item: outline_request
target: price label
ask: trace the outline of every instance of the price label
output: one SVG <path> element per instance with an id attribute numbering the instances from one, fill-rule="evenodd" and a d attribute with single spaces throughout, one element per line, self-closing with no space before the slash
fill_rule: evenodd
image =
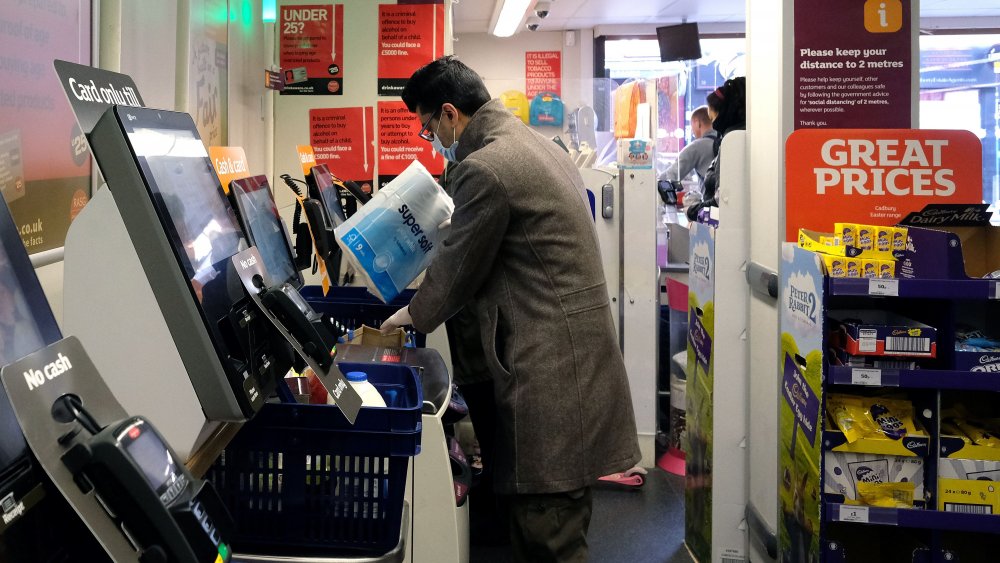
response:
<path id="1" fill-rule="evenodd" d="M 874 296 L 899 296 L 899 279 L 869 279 L 869 285 L 868 294 Z"/>
<path id="2" fill-rule="evenodd" d="M 863 506 L 841 505 L 839 513 L 839 521 L 846 522 L 869 523 L 869 507 Z"/>
<path id="3" fill-rule="evenodd" d="M 882 386 L 882 374 L 880 369 L 852 369 L 852 384 L 855 385 L 878 386 Z"/>

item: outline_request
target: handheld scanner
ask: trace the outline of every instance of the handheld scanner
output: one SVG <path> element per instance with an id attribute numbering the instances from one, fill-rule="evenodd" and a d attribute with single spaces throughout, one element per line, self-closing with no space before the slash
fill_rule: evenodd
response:
<path id="1" fill-rule="evenodd" d="M 285 283 L 275 287 L 264 289 L 261 294 L 261 302 L 282 324 L 285 328 L 299 343 L 303 351 L 311 357 L 325 370 L 329 370 L 333 362 L 331 351 L 336 344 L 336 336 L 323 323 L 322 317 L 312 309 L 297 290 Z"/>
<path id="2" fill-rule="evenodd" d="M 348 191 L 359 203 L 364 204 L 372 199 L 372 195 L 366 192 L 357 184 L 351 180 L 344 181 L 334 177 L 334 183 Z"/>
<path id="3" fill-rule="evenodd" d="M 229 514 L 211 484 L 193 477 L 150 423 L 142 417 L 136 416 L 109 425 L 88 439 L 82 438 L 62 458 L 83 489 L 92 487 L 100 503 L 140 554 L 140 561 L 171 563 L 229 563 L 231 556 L 230 547 L 223 539 L 233 525 Z"/>

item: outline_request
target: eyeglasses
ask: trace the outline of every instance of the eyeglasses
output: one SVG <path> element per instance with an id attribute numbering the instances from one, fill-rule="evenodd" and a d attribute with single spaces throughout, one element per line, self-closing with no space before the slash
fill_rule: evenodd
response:
<path id="1" fill-rule="evenodd" d="M 430 127 L 430 123 L 440 114 L 440 109 L 431 115 L 431 116 L 427 121 L 423 123 L 422 127 L 418 133 L 418 136 L 422 139 L 429 142 L 433 141 L 435 136 L 433 131 L 431 131 Z"/>

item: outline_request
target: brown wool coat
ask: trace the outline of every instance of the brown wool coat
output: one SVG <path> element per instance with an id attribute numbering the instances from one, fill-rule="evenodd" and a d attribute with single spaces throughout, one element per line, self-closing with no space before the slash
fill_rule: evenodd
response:
<path id="1" fill-rule="evenodd" d="M 498 410 L 496 486 L 498 493 L 525 494 L 564 492 L 592 484 L 598 477 L 632 467 L 640 458 L 633 409 L 623 361 L 617 342 L 592 217 L 584 199 L 582 177 L 565 152 L 551 141 L 534 132 L 506 110 L 496 99 L 476 111 L 459 139 L 458 164 L 450 172 L 450 188 L 456 205 L 450 233 L 440 248 L 409 308 L 415 329 L 429 333 L 473 298 L 479 319 L 486 360 L 492 374 Z"/>

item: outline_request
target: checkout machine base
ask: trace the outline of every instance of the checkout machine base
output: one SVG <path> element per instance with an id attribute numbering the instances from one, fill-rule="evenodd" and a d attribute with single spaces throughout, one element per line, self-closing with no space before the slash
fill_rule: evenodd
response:
<path id="1" fill-rule="evenodd" d="M 324 557 L 298 557 L 240 554 L 234 554 L 230 563 L 403 563 L 410 526 L 409 504 L 404 502 L 401 522 L 400 537 L 396 546 L 388 552 L 380 556 Z"/>
<path id="2" fill-rule="evenodd" d="M 102 186 L 72 224 L 65 242 L 64 275 L 64 332 L 78 336 L 104 379 L 126 411 L 141 413 L 149 419 L 181 458 L 187 460 L 217 433 L 222 423 L 207 419 L 170 332 L 113 196 L 107 186 Z M 214 460 L 217 450 L 208 456 Z M 136 330 L 137 319 L 142 329 Z M 155 397 L 170 397 L 166 401 Z"/>
<path id="3" fill-rule="evenodd" d="M 422 418 L 421 452 L 410 460 L 410 478 L 408 482 L 405 497 L 412 512 L 412 548 L 404 555 L 406 563 L 469 563 L 469 501 L 455 507 L 455 488 L 445 432 L 442 418 L 451 399 L 451 377 L 443 360 L 437 351 L 429 348 L 404 348 L 399 351 L 399 363 L 420 368 L 425 403 Z M 373 346 L 339 345 L 338 360 L 348 362 L 382 362 L 387 348 Z"/>

